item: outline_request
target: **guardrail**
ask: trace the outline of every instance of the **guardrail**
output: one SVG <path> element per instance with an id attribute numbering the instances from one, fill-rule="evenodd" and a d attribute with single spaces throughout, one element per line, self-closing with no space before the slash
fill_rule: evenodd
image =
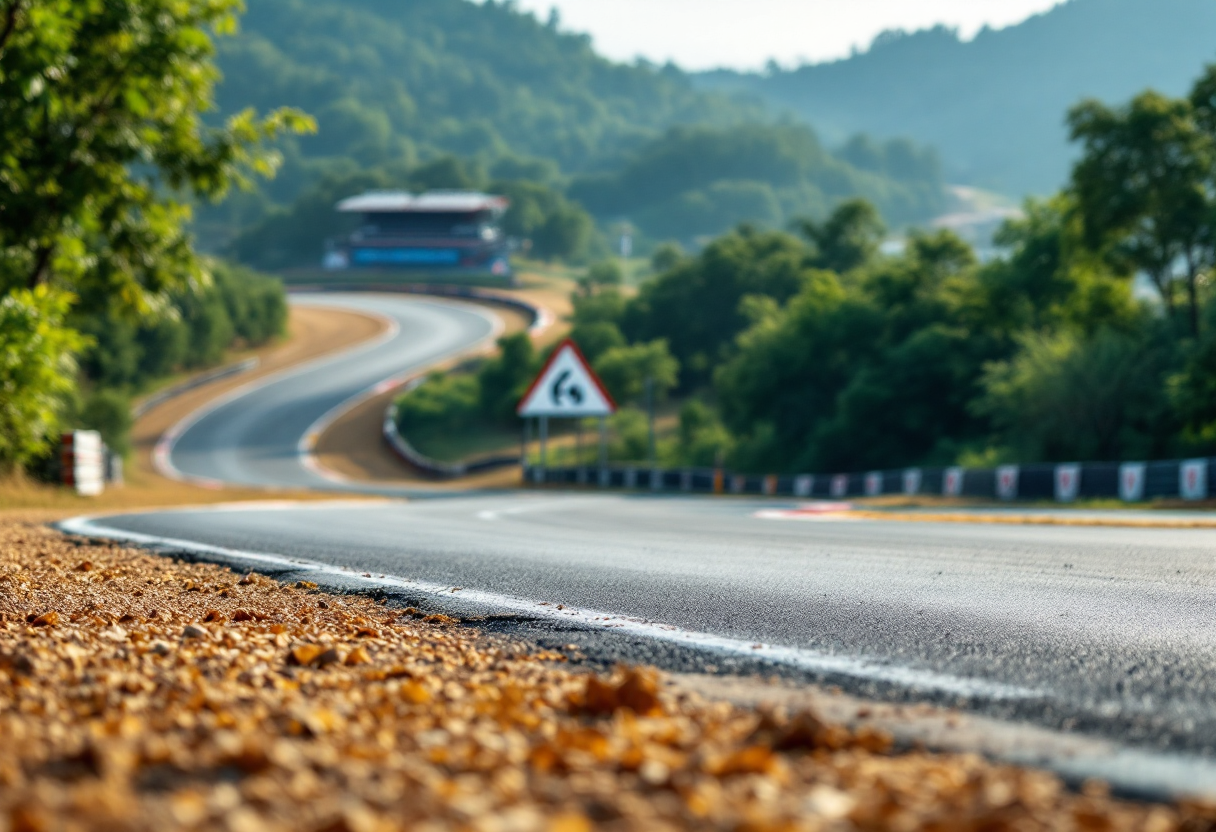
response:
<path id="1" fill-rule="evenodd" d="M 417 451 L 400 432 L 397 426 L 398 407 L 394 401 L 387 409 L 384 418 L 382 432 L 385 440 L 391 448 L 403 461 L 422 472 L 438 478 L 456 478 L 519 464 L 520 455 L 516 453 L 509 455 L 493 456 L 460 463 L 446 463 L 435 460 Z M 401 395 L 410 392 L 426 381 L 425 376 L 411 381 L 401 391 Z"/>
<path id="2" fill-rule="evenodd" d="M 132 418 L 138 419 L 156 407 L 181 395 L 217 381 L 252 371 L 259 366 L 260 360 L 256 357 L 199 374 L 186 381 L 163 390 L 135 405 L 132 409 Z"/>
<path id="3" fill-rule="evenodd" d="M 516 310 L 532 317 L 531 331 L 543 331 L 554 322 L 552 315 L 546 310 L 529 302 L 493 291 L 476 287 L 442 284 L 401 284 L 369 282 L 365 283 L 295 285 L 287 287 L 288 294 L 321 292 L 338 293 L 355 292 L 370 293 L 406 294 L 474 300 Z"/>
<path id="4" fill-rule="evenodd" d="M 403 461 L 423 474 L 440 479 L 452 479 L 520 464 L 520 454 L 492 456 L 459 463 L 446 463 L 431 458 L 416 450 L 401 433 L 397 425 L 398 409 L 395 401 L 386 409 L 382 423 L 382 435 L 389 448 Z M 472 287 L 440 285 L 355 284 L 357 286 L 325 287 L 311 287 L 307 291 L 352 291 L 375 292 L 379 291 L 456 298 L 494 304 L 522 312 L 532 319 L 527 331 L 535 335 L 542 332 L 554 323 L 554 318 L 548 310 L 520 299 Z M 399 390 L 399 396 L 410 392 L 426 382 L 429 371 L 405 381 Z M 303 291 L 302 287 L 292 287 L 296 291 Z"/>
<path id="5" fill-rule="evenodd" d="M 524 468 L 525 482 L 536 485 L 563 485 L 645 491 L 753 495 L 807 499 L 837 499 L 857 497 L 936 495 L 1004 500 L 1054 500 L 1060 502 L 1107 498 L 1135 502 L 1159 499 L 1206 500 L 1209 495 L 1209 482 L 1216 497 L 1216 457 L 1185 460 L 1115 463 L 1087 463 L 1012 465 L 994 469 L 938 468 L 914 468 L 831 475 L 743 475 L 716 468 L 655 469 L 645 466 L 615 465 L 602 469 L 596 466 L 543 468 L 534 465 Z"/>

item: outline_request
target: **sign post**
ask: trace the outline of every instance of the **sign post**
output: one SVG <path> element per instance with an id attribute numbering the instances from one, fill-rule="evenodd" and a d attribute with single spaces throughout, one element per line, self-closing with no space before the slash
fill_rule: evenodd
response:
<path id="1" fill-rule="evenodd" d="M 606 417 L 616 412 L 617 406 L 574 342 L 568 338 L 556 348 L 518 406 L 517 414 L 526 420 L 535 417 L 539 422 L 541 449 L 537 482 L 544 482 L 547 474 L 547 447 L 549 418 L 581 418 L 600 416 L 600 480 L 602 485 L 606 468 Z"/>

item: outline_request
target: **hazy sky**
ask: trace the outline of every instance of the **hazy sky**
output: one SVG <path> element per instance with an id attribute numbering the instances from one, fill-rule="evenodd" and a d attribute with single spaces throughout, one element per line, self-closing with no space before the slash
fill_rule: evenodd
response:
<path id="1" fill-rule="evenodd" d="M 919 29 L 942 23 L 958 27 L 965 36 L 972 35 L 986 24 L 997 29 L 1059 4 L 1060 0 L 517 0 L 521 7 L 535 11 L 544 19 L 555 5 L 560 11 L 564 29 L 591 33 L 600 52 L 626 62 L 641 56 L 660 63 L 672 60 L 689 70 L 717 67 L 758 68 L 771 58 L 785 65 L 810 59 L 816 61 L 845 56 L 855 47 L 865 48 L 879 32 L 889 29 Z"/>

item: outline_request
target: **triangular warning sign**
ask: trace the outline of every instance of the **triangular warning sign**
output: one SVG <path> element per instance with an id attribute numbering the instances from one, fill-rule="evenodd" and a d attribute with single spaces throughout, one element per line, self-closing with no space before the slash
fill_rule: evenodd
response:
<path id="1" fill-rule="evenodd" d="M 553 352 L 542 371 L 522 399 L 517 411 L 521 417 L 568 417 L 572 418 L 610 415 L 616 411 L 616 404 L 592 370 L 575 343 L 568 339 Z"/>

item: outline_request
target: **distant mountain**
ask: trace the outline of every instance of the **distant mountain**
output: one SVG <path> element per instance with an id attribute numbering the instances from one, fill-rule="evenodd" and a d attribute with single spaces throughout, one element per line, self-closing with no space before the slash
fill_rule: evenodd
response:
<path id="1" fill-rule="evenodd" d="M 702 89 L 752 93 L 813 123 L 828 142 L 839 143 L 858 131 L 880 136 L 906 136 L 937 148 L 952 180 L 1016 195 L 1052 192 L 1065 182 L 1072 153 L 1064 123 L 1067 109 L 1086 96 L 1117 103 L 1148 87 L 1180 95 L 1209 62 L 1216 61 L 1216 3 L 1211 0 L 1072 0 L 1014 27 L 983 31 L 968 43 L 942 27 L 912 34 L 889 33 L 879 37 L 868 51 L 848 59 L 762 75 L 720 71 L 696 76 Z"/>
<path id="2" fill-rule="evenodd" d="M 688 76 L 676 69 L 614 63 L 596 54 L 588 37 L 559 31 L 556 20 L 546 23 L 506 2 L 473 3 L 462 0 L 249 0 L 238 36 L 220 40 L 219 64 L 225 78 L 217 93 L 222 111 L 234 112 L 246 107 L 298 106 L 317 117 L 321 133 L 289 148 L 293 160 L 353 160 L 363 165 L 406 160 L 434 151 L 494 158 L 510 154 L 551 159 L 570 172 L 592 168 L 677 124 L 700 123 L 724 126 L 760 118 L 764 107 L 697 89 Z"/>
<path id="3" fill-rule="evenodd" d="M 219 116 L 250 108 L 298 107 L 317 117 L 318 135 L 285 140 L 281 175 L 256 195 L 238 195 L 220 207 L 202 210 L 196 228 L 205 245 L 219 250 L 241 232 L 318 187 L 328 195 L 334 182 L 379 181 L 403 188 L 424 180 L 432 187 L 489 187 L 492 183 L 527 179 L 568 192 L 604 224 L 630 220 L 645 238 L 690 240 L 717 233 L 743 221 L 779 228 L 796 216 L 822 216 L 843 199 L 860 194 L 872 199 L 895 224 L 927 220 L 945 205 L 936 155 L 907 141 L 860 142 L 861 153 L 833 153 L 806 125 L 784 123 L 757 97 L 700 89 L 690 76 L 673 66 L 613 63 L 594 52 L 589 37 L 562 31 L 555 18 L 545 22 L 507 2 L 455 0 L 249 0 L 238 34 L 219 41 Z M 460 170 L 460 177 L 435 178 L 435 172 Z"/>

